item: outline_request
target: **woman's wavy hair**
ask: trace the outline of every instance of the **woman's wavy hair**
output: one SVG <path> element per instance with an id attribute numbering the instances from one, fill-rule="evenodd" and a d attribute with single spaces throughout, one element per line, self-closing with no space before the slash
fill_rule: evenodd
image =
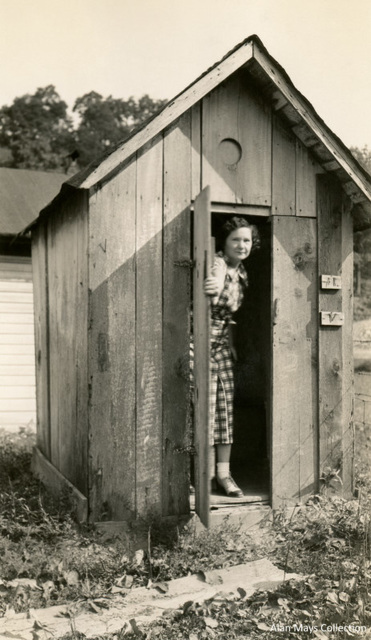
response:
<path id="1" fill-rule="evenodd" d="M 260 248 L 260 235 L 257 227 L 244 218 L 235 216 L 229 219 L 221 226 L 217 235 L 217 250 L 224 250 L 226 240 L 231 233 L 236 230 L 240 228 L 245 227 L 251 229 L 252 235 L 252 247 L 251 251 L 254 252 Z"/>

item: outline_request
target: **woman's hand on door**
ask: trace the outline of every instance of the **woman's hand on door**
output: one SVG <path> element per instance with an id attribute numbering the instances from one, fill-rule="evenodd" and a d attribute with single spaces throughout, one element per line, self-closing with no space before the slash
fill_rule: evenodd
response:
<path id="1" fill-rule="evenodd" d="M 210 276 L 204 280 L 204 293 L 209 296 L 218 296 L 220 292 L 219 287 L 219 283 L 217 278 L 212 276 Z"/>

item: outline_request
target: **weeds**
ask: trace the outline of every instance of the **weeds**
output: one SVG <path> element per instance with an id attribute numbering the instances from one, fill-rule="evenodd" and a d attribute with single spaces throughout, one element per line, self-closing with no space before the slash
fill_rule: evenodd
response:
<path id="1" fill-rule="evenodd" d="M 326 490 L 339 476 L 328 469 L 323 479 L 323 493 L 310 498 L 305 508 L 299 507 L 290 515 L 283 509 L 275 515 L 273 526 L 262 528 L 257 540 L 227 521 L 219 528 L 196 535 L 192 527 L 170 529 L 155 518 L 138 524 L 137 540 L 141 539 L 140 548 L 129 548 L 126 540 L 107 536 L 87 527 L 78 529 L 74 523 L 67 495 L 56 502 L 32 476 L 30 469 L 30 437 L 23 435 L 18 443 L 4 437 L 0 451 L 0 560 L 2 569 L 0 591 L 2 611 L 11 608 L 17 611 L 63 603 L 85 602 L 90 610 L 98 612 L 106 600 L 118 593 L 123 597 L 135 586 L 147 586 L 174 578 L 234 565 L 267 555 L 286 572 L 295 571 L 303 576 L 302 580 L 284 582 L 277 591 L 260 590 L 248 598 L 241 592 L 239 596 L 220 594 L 204 603 L 190 602 L 157 622 L 144 635 L 134 624 L 110 639 L 119 640 L 142 637 L 172 640 L 176 638 L 229 640 L 271 638 L 273 628 L 275 640 L 297 637 L 297 630 L 292 632 L 293 625 L 299 625 L 300 636 L 322 639 L 327 637 L 341 638 L 345 635 L 337 631 L 329 636 L 320 629 L 323 624 L 371 626 L 371 612 L 369 588 L 371 576 L 370 473 L 366 457 L 357 459 L 357 499 L 348 499 Z M 358 434 L 361 444 L 367 441 L 368 435 L 360 430 Z M 72 633 L 67 640 L 76 640 L 78 633 Z"/>

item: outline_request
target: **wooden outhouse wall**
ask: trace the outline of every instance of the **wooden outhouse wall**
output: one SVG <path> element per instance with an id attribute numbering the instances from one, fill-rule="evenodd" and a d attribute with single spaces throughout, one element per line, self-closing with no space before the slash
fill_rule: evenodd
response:
<path id="1" fill-rule="evenodd" d="M 192 200 L 209 184 L 212 204 L 244 206 L 243 212 L 272 221 L 271 270 L 271 347 L 265 358 L 270 368 L 267 407 L 271 429 L 270 453 L 273 507 L 284 501 L 294 503 L 317 490 L 322 467 L 340 458 L 333 451 L 339 450 L 348 473 L 351 464 L 343 449 L 350 449 L 351 355 L 350 332 L 319 327 L 319 310 L 340 304 L 351 322 L 351 227 L 349 210 L 343 201 L 333 210 L 336 189 L 324 181 L 318 189 L 317 178 L 323 171 L 304 147 L 256 91 L 243 70 L 215 89 L 116 171 L 116 175 L 88 196 L 77 194 L 39 222 L 33 241 L 36 275 L 36 329 L 38 397 L 38 445 L 44 454 L 89 500 L 90 520 L 121 520 L 154 512 L 165 516 L 188 512 L 190 421 L 189 368 L 192 238 Z M 319 291 L 320 273 L 338 274 L 343 268 L 343 291 L 336 297 Z"/>
<path id="2" fill-rule="evenodd" d="M 328 472 L 338 468 L 342 469 L 343 488 L 347 492 L 352 490 L 354 436 L 353 429 L 353 352 L 352 329 L 353 307 L 353 229 L 350 200 L 340 191 L 335 180 L 323 175 L 318 182 L 319 248 L 319 265 L 321 274 L 333 274 L 341 276 L 341 290 L 321 290 L 319 311 L 344 312 L 344 325 L 336 328 L 322 327 L 319 333 L 318 367 L 319 371 L 319 426 L 320 430 L 319 449 L 319 464 L 321 472 L 328 476 Z"/>
<path id="3" fill-rule="evenodd" d="M 88 427 L 87 401 L 88 397 L 87 348 L 88 304 L 87 219 L 86 198 L 84 193 L 77 193 L 75 197 L 65 201 L 58 211 L 41 220 L 34 233 L 32 249 L 34 277 L 37 399 L 37 440 L 38 448 L 57 470 L 85 495 L 87 495 L 87 449 Z"/>
<path id="4" fill-rule="evenodd" d="M 106 509 L 106 517 L 124 518 L 131 514 L 142 515 L 151 511 L 159 513 L 184 513 L 188 510 L 186 432 L 189 407 L 188 388 L 188 358 L 189 342 L 191 179 L 191 118 L 188 112 L 178 123 L 137 155 L 120 174 L 93 195 L 90 200 L 90 229 L 89 236 L 91 311 L 89 363 L 91 386 L 90 425 L 90 453 L 91 511 L 95 519 L 102 517 L 102 508 Z"/>

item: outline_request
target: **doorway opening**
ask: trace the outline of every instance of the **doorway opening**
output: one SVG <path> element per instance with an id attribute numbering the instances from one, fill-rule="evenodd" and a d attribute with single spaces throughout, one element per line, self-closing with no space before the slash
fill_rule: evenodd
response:
<path id="1" fill-rule="evenodd" d="M 235 315 L 235 345 L 237 356 L 234 373 L 234 440 L 231 457 L 231 474 L 245 495 L 241 498 L 230 498 L 224 495 L 222 490 L 215 487 L 211 489 L 210 502 L 211 509 L 227 506 L 255 503 L 269 503 L 270 491 L 270 466 L 269 461 L 270 439 L 270 415 L 271 325 L 271 226 L 269 218 L 258 216 L 238 216 L 244 217 L 258 228 L 261 241 L 260 249 L 251 253 L 245 264 L 249 282 L 242 305 Z M 218 238 L 220 228 L 225 221 L 228 214 L 212 213 L 211 226 L 212 236 Z"/>

